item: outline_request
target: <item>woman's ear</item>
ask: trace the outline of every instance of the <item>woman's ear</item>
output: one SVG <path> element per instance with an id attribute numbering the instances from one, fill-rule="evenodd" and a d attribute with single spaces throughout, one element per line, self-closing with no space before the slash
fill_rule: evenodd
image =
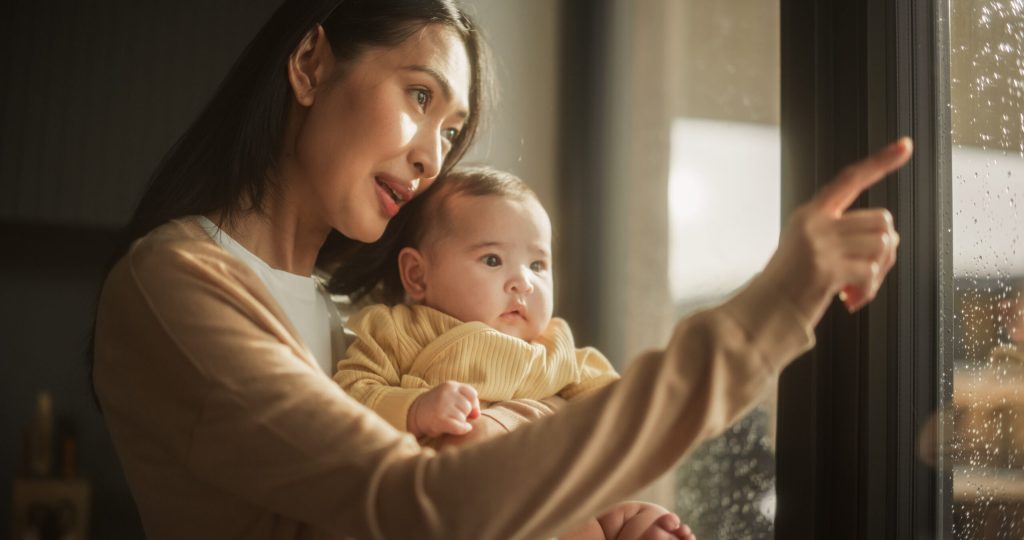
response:
<path id="1" fill-rule="evenodd" d="M 400 275 L 403 287 L 410 300 L 416 303 L 422 302 L 425 297 L 427 286 L 426 280 L 427 266 L 427 262 L 423 254 L 417 249 L 410 247 L 405 247 L 400 252 L 398 256 L 398 262 Z"/>
<path id="2" fill-rule="evenodd" d="M 325 84 L 334 65 L 334 56 L 322 27 L 318 25 L 306 34 L 289 57 L 288 64 L 288 79 L 297 102 L 305 107 L 309 107 L 313 104 L 316 91 Z"/>

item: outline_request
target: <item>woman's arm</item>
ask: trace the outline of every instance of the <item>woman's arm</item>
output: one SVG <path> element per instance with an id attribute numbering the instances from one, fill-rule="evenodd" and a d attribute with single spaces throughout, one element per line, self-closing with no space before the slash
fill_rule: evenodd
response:
<path id="1" fill-rule="evenodd" d="M 473 444 L 506 434 L 528 423 L 553 414 L 565 404 L 566 400 L 558 396 L 554 396 L 541 400 L 529 399 L 525 398 L 498 402 L 483 410 L 478 417 L 469 423 L 474 427 L 468 433 L 461 435 L 446 434 L 433 440 L 427 441 L 425 444 L 435 449 Z"/>
<path id="2" fill-rule="evenodd" d="M 431 532 L 430 536 L 458 538 L 536 538 L 561 532 L 567 524 L 578 523 L 653 481 L 696 443 L 721 431 L 751 406 L 762 394 L 765 385 L 788 360 L 811 345 L 808 324 L 770 290 L 756 283 L 725 306 L 701 313 L 679 323 L 666 350 L 649 353 L 635 360 L 621 380 L 593 395 L 568 403 L 559 414 L 539 420 L 502 437 L 429 458 L 421 456 L 405 459 L 383 475 L 380 499 L 402 504 L 381 506 L 379 520 L 385 537 L 399 536 L 407 524 Z M 409 508 L 435 508 L 436 522 L 428 515 L 405 514 Z M 461 507 L 474 509 L 451 516 L 446 510 Z"/>
<path id="3" fill-rule="evenodd" d="M 808 324 L 766 287 L 754 284 L 730 303 L 681 322 L 667 349 L 639 358 L 620 383 L 566 406 L 564 412 L 527 425 L 505 437 L 441 454 L 424 449 L 357 402 L 296 355 L 293 348 L 280 340 L 280 323 L 249 296 L 236 279 L 188 252 L 171 255 L 135 253 L 114 271 L 105 291 L 98 329 L 96 383 L 107 417 L 148 527 L 181 527 L 165 486 L 146 476 L 143 463 L 152 463 L 151 451 L 182 465 L 196 481 L 273 512 L 324 530 L 355 537 L 403 538 L 413 531 L 425 538 L 534 538 L 552 535 L 634 492 L 673 464 L 695 442 L 722 429 L 758 396 L 762 387 L 784 362 L 809 345 Z"/>

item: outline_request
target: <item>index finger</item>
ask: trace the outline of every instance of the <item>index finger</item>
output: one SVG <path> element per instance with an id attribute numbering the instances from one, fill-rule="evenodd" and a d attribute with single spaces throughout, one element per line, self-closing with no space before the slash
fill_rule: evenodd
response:
<path id="1" fill-rule="evenodd" d="M 913 143 L 909 137 L 902 137 L 894 143 L 879 151 L 849 166 L 834 180 L 825 186 L 814 198 L 815 205 L 839 216 L 850 206 L 863 191 L 875 184 L 891 172 L 905 164 L 913 152 Z"/>

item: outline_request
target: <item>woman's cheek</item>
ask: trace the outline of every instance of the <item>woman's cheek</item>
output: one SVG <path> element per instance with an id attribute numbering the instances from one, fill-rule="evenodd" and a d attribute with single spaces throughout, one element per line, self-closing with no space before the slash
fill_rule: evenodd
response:
<path id="1" fill-rule="evenodd" d="M 415 137 L 418 129 L 418 125 L 414 119 L 409 115 L 404 113 L 400 115 L 399 122 L 399 141 L 401 146 L 404 147 L 410 143 Z"/>

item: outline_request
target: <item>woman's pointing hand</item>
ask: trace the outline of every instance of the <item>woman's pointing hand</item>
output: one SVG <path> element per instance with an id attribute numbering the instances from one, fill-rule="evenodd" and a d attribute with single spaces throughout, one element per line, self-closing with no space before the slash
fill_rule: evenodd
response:
<path id="1" fill-rule="evenodd" d="M 907 162 L 912 153 L 912 141 L 908 138 L 902 138 L 884 149 L 844 169 L 812 199 L 794 211 L 780 240 L 779 247 L 765 269 L 763 276 L 773 281 L 815 325 L 837 292 L 852 313 L 873 299 L 885 277 L 895 262 L 899 237 L 894 228 L 891 214 L 884 207 L 846 211 L 861 193 Z"/>

